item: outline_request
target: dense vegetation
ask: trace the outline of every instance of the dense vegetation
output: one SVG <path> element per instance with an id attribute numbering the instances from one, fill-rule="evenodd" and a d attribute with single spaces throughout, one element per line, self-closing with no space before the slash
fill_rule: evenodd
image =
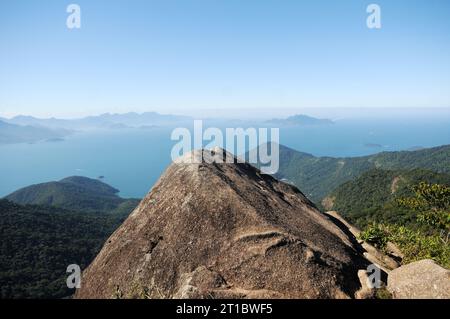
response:
<path id="1" fill-rule="evenodd" d="M 378 222 L 392 223 L 406 225 L 413 227 L 417 226 L 417 214 L 407 207 L 397 205 L 397 199 L 414 194 L 413 186 L 422 182 L 437 184 L 450 185 L 450 174 L 435 173 L 427 170 L 417 169 L 409 171 L 401 170 L 390 171 L 386 170 L 374 169 L 363 174 L 356 179 L 345 183 L 340 186 L 327 197 L 323 202 L 323 206 L 328 210 L 336 210 L 343 216 L 352 223 L 362 228 L 373 222 Z"/>
<path id="2" fill-rule="evenodd" d="M 139 199 L 124 199 L 117 196 L 118 190 L 98 180 L 77 176 L 63 179 L 57 182 L 51 182 L 34 185 L 20 189 L 5 197 L 7 199 L 16 203 L 24 205 L 31 204 L 38 205 L 53 206 L 80 212 L 93 213 L 106 213 L 115 214 L 123 216 L 130 212 L 130 207 L 134 208 L 139 203 Z"/>
<path id="3" fill-rule="evenodd" d="M 386 152 L 364 157 L 346 158 L 317 157 L 280 146 L 280 168 L 277 177 L 288 180 L 297 186 L 321 208 L 337 211 L 352 223 L 364 229 L 362 235 L 364 239 L 373 242 L 382 247 L 389 241 L 396 243 L 405 255 L 404 263 L 427 258 L 433 259 L 442 265 L 449 267 L 449 233 L 448 224 L 450 217 L 448 190 L 450 183 L 450 145 L 414 151 Z"/>
<path id="4" fill-rule="evenodd" d="M 413 195 L 406 197 L 397 198 L 395 202 L 399 208 L 405 208 L 414 216 L 417 223 L 414 228 L 410 226 L 406 226 L 399 223 L 374 223 L 366 228 L 361 234 L 361 238 L 383 249 L 389 241 L 393 242 L 398 245 L 404 255 L 403 263 L 406 263 L 427 258 L 431 258 L 445 267 L 450 268 L 450 244 L 449 240 L 450 230 L 450 187 L 444 185 L 421 182 L 413 187 Z"/>
<path id="5" fill-rule="evenodd" d="M 88 214 L 70 211 L 61 208 L 32 205 L 19 205 L 6 200 L 0 200 L 0 298 L 59 298 L 71 295 L 73 292 L 66 287 L 66 269 L 69 264 L 78 264 L 83 269 L 92 261 L 109 235 L 122 223 L 123 217 L 104 214 Z"/>
<path id="6" fill-rule="evenodd" d="M 358 177 L 362 174 L 368 171 L 376 168 L 390 170 L 409 170 L 421 168 L 433 171 L 439 173 L 450 173 L 450 145 L 414 151 L 384 152 L 369 156 L 349 158 L 317 157 L 310 154 L 299 152 L 281 145 L 280 146 L 280 165 L 279 172 L 275 175 L 280 179 L 287 179 L 298 187 L 312 200 L 317 203 L 321 203 L 322 199 L 342 184 Z"/>
<path id="7" fill-rule="evenodd" d="M 0 202 L 0 298 L 60 298 L 74 293 L 66 287 L 66 267 L 71 264 L 77 264 L 83 269 L 92 261 L 109 235 L 118 227 L 140 201 L 136 199 L 124 199 L 117 196 L 118 190 L 100 181 L 82 177 L 69 177 L 60 181 L 34 185 L 18 190 Z"/>

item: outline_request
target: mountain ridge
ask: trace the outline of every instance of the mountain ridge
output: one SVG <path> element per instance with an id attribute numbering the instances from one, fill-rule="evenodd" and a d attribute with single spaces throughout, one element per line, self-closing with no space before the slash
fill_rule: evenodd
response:
<path id="1" fill-rule="evenodd" d="M 317 157 L 311 154 L 298 151 L 286 146 L 280 145 L 280 165 L 278 173 L 274 176 L 282 180 L 287 180 L 303 190 L 308 197 L 316 203 L 320 203 L 322 199 L 343 183 L 358 177 L 363 173 L 376 168 L 391 170 L 392 169 L 400 169 L 409 170 L 419 168 L 426 169 L 440 173 L 450 173 L 450 145 L 445 145 L 413 151 L 404 151 L 382 152 L 376 154 L 358 157 Z"/>
<path id="2" fill-rule="evenodd" d="M 22 125 L 42 126 L 50 128 L 60 128 L 62 127 L 77 130 L 77 129 L 110 128 L 119 125 L 123 125 L 124 127 L 137 128 L 146 125 L 161 125 L 172 124 L 190 120 L 191 118 L 187 116 L 167 114 L 162 114 L 155 112 L 145 112 L 141 113 L 131 112 L 126 113 L 105 113 L 98 115 L 93 115 L 80 118 L 71 119 L 49 118 L 41 118 L 25 115 L 19 115 L 4 121 L 11 124 Z"/>
<path id="3" fill-rule="evenodd" d="M 0 119 L 0 144 L 28 143 L 33 143 L 45 140 L 52 139 L 60 139 L 72 133 L 70 130 L 64 129 L 55 129 L 39 126 L 25 125 L 21 125 L 10 123 L 4 119 Z"/>

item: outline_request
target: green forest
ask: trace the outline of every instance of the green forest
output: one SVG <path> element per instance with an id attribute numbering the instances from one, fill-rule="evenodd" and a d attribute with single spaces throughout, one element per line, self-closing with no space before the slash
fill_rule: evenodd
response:
<path id="1" fill-rule="evenodd" d="M 0 298 L 61 298 L 69 296 L 74 292 L 66 287 L 66 267 L 71 264 L 77 264 L 83 269 L 93 260 L 105 241 L 110 235 L 123 221 L 124 217 L 107 215 L 93 215 L 71 211 L 55 207 L 32 205 L 19 205 L 6 200 L 0 200 L 0 274 Z"/>
<path id="2" fill-rule="evenodd" d="M 374 169 L 363 174 L 355 180 L 344 183 L 336 189 L 322 201 L 322 206 L 327 210 L 336 210 L 350 222 L 358 227 L 363 228 L 369 224 L 375 222 L 384 222 L 401 224 L 413 227 L 417 226 L 416 214 L 407 207 L 402 207 L 396 204 L 398 199 L 407 196 L 412 196 L 414 193 L 413 187 L 421 182 L 426 182 L 432 184 L 450 185 L 450 174 L 436 173 L 428 170 L 418 169 L 409 171 L 405 170 L 388 170 Z"/>
<path id="3" fill-rule="evenodd" d="M 61 298 L 70 296 L 73 292 L 66 287 L 66 267 L 71 264 L 78 264 L 82 270 L 86 268 L 100 250 L 104 242 L 138 204 L 140 199 L 123 199 L 117 195 L 118 190 L 98 180 L 76 176 L 59 181 L 39 184 L 20 189 L 0 201 L 0 298 Z"/>

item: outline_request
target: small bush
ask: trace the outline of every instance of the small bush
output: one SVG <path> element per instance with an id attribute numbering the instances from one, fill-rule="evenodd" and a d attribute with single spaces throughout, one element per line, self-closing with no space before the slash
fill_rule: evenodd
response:
<path id="1" fill-rule="evenodd" d="M 392 294 L 384 287 L 382 288 L 376 289 L 375 298 L 376 299 L 392 299 Z"/>
<path id="2" fill-rule="evenodd" d="M 362 231 L 359 238 L 373 245 L 378 248 L 383 249 L 385 248 L 389 239 L 388 233 L 385 231 L 381 225 L 373 224 L 367 228 L 363 231 Z"/>

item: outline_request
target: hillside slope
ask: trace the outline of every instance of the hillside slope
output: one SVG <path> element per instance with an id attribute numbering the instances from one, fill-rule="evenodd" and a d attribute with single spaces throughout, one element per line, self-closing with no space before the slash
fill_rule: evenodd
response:
<path id="1" fill-rule="evenodd" d="M 88 178 L 79 176 L 72 176 L 56 182 L 50 182 L 33 185 L 20 189 L 5 197 L 5 199 L 24 205 L 30 204 L 39 205 L 54 206 L 66 209 L 82 212 L 97 212 L 127 215 L 141 200 L 135 199 L 124 199 L 117 196 L 118 190 L 98 180 Z"/>
<path id="2" fill-rule="evenodd" d="M 280 167 L 279 171 L 275 176 L 280 179 L 286 179 L 304 191 L 307 196 L 316 203 L 320 203 L 323 198 L 343 183 L 359 177 L 363 173 L 376 168 L 392 170 L 409 170 L 417 168 L 422 168 L 441 173 L 450 173 L 450 145 L 413 151 L 384 152 L 373 155 L 361 157 L 338 158 L 328 157 L 316 157 L 312 155 L 294 150 L 280 144 Z"/>
<path id="3" fill-rule="evenodd" d="M 341 185 L 321 202 L 325 209 L 338 211 L 345 218 L 356 225 L 362 228 L 373 222 L 384 223 L 397 223 L 414 227 L 417 223 L 416 216 L 411 210 L 403 209 L 395 205 L 395 199 L 403 197 L 408 197 L 412 195 L 412 187 L 422 182 L 433 184 L 450 185 L 450 174 L 435 173 L 427 170 L 420 169 L 410 170 L 386 170 L 374 169 L 362 174 L 362 175 L 356 179 L 345 183 Z"/>

